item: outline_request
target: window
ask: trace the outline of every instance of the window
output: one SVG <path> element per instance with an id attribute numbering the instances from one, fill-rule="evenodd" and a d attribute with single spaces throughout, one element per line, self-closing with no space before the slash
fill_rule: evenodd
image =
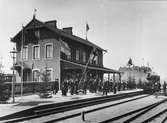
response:
<path id="1" fill-rule="evenodd" d="M 26 60 L 28 59 L 28 46 L 24 46 L 23 49 L 22 58 Z"/>
<path id="2" fill-rule="evenodd" d="M 40 46 L 39 45 L 35 45 L 34 47 L 33 45 L 33 59 L 39 59 L 40 57 Z"/>
<path id="3" fill-rule="evenodd" d="M 98 55 L 97 57 L 96 55 L 94 60 L 96 65 L 98 64 Z"/>
<path id="4" fill-rule="evenodd" d="M 38 82 L 39 82 L 39 77 L 40 73 L 39 75 L 39 70 L 33 70 L 33 81 Z"/>
<path id="5" fill-rule="evenodd" d="M 94 56 L 93 54 L 90 54 L 90 63 L 93 64 L 94 58 L 93 60 Z"/>
<path id="6" fill-rule="evenodd" d="M 86 53 L 87 52 L 83 51 L 83 61 L 85 64 L 86 60 Z"/>
<path id="7" fill-rule="evenodd" d="M 76 51 L 76 61 L 80 61 L 79 60 L 80 53 L 78 48 Z"/>
<path id="8" fill-rule="evenodd" d="M 54 57 L 53 56 L 53 44 L 47 44 L 45 48 L 47 49 L 45 49 L 46 55 L 46 59 Z"/>
<path id="9" fill-rule="evenodd" d="M 71 50 L 70 48 L 67 55 L 67 59 L 70 60 L 71 60 Z"/>
<path id="10" fill-rule="evenodd" d="M 96 64 L 97 66 L 98 62 L 98 56 L 96 55 L 97 56 L 92 55 L 91 58 L 90 64 L 91 63 L 92 64 Z"/>
<path id="11" fill-rule="evenodd" d="M 40 39 L 40 32 L 41 31 L 37 30 L 35 32 L 35 38 Z"/>
<path id="12" fill-rule="evenodd" d="M 47 79 L 48 81 L 52 81 L 52 69 L 47 69 L 46 71 L 47 75 Z"/>

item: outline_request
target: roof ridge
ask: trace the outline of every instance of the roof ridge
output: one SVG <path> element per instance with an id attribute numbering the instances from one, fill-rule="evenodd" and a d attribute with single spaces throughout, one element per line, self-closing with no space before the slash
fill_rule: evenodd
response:
<path id="1" fill-rule="evenodd" d="M 34 18 L 23 28 L 27 28 L 33 21 L 39 23 L 39 26 L 41 23 L 41 26 L 47 27 L 49 29 L 55 32 L 56 33 L 57 33 L 71 39 L 79 42 L 86 45 L 93 47 L 95 47 L 101 50 L 106 51 L 104 49 L 90 41 L 82 38 L 73 34 L 69 34 L 65 32 L 61 29 L 57 28 L 54 28 L 49 25 L 46 23 L 35 18 Z M 17 35 L 21 33 L 22 30 L 21 30 L 12 38 L 14 39 Z"/>

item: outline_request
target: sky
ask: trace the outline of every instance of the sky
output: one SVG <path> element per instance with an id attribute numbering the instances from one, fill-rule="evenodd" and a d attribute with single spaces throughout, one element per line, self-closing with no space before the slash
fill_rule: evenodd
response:
<path id="1" fill-rule="evenodd" d="M 10 42 L 10 38 L 15 36 L 17 32 L 21 29 L 22 25 L 26 25 L 33 17 L 34 8 L 37 8 L 36 17 L 37 19 L 42 21 L 57 20 L 58 28 L 68 27 L 73 26 L 73 34 L 85 39 L 86 22 L 88 22 L 90 29 L 88 32 L 88 40 L 107 50 L 108 52 L 104 54 L 104 66 L 110 68 L 115 69 L 119 69 L 120 66 L 125 66 L 127 63 L 129 58 L 132 58 L 133 63 L 139 66 L 144 65 L 148 65 L 157 73 L 163 78 L 167 78 L 167 72 L 166 68 L 167 64 L 167 55 L 166 57 L 167 49 L 167 1 L 163 0 L 105 0 L 0 0 L 0 59 L 4 67 L 3 70 L 7 73 L 11 73 L 12 60 L 9 53 L 12 49 L 14 45 Z"/>

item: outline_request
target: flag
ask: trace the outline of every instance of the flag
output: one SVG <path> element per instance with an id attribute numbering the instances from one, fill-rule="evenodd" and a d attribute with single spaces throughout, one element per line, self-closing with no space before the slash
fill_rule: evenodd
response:
<path id="1" fill-rule="evenodd" d="M 86 23 L 86 41 L 87 39 L 87 33 L 90 28 L 89 27 L 88 23 Z"/>
<path id="2" fill-rule="evenodd" d="M 37 9 L 35 7 L 34 10 L 33 18 L 37 17 L 36 16 Z"/>
<path id="3" fill-rule="evenodd" d="M 86 23 L 86 31 L 88 31 L 90 29 L 88 23 Z"/>

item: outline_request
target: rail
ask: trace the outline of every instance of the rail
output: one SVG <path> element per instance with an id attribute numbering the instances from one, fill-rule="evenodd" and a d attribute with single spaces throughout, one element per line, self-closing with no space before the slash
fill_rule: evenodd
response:
<path id="1" fill-rule="evenodd" d="M 81 108 L 84 107 L 95 105 L 111 101 L 122 99 L 139 95 L 143 94 L 143 91 L 139 91 L 137 92 L 133 92 L 122 94 L 113 95 L 107 96 L 98 97 L 87 99 L 78 100 L 74 101 L 65 102 L 61 103 L 51 104 L 35 107 L 18 113 L 19 114 L 14 114 L 4 117 L 0 118 L 0 121 L 9 122 L 18 122 L 32 119 L 40 117 L 45 116 L 52 114 L 58 113 L 66 111 L 68 111 Z M 79 115 L 81 114 L 73 114 L 73 116 Z M 55 120 L 61 120 L 61 118 L 57 119 Z M 87 111 L 86 113 L 90 112 L 91 111 Z M 68 116 L 65 118 L 70 117 L 72 116 Z M 125 102 L 127 102 L 126 100 Z M 120 102 L 119 104 L 121 104 Z"/>
<path id="2" fill-rule="evenodd" d="M 113 122 L 119 120 L 128 116 L 135 115 L 133 116 L 128 119 L 122 122 L 125 123 L 129 123 L 135 121 L 135 119 L 136 119 L 145 114 L 149 111 L 153 109 L 154 108 L 155 108 L 161 104 L 166 102 L 167 100 L 167 99 L 164 99 L 164 100 L 157 102 L 141 108 L 139 108 L 129 112 L 116 117 L 114 117 L 110 119 L 108 119 L 104 121 L 103 121 L 99 123 L 104 123 Z M 167 111 L 165 110 L 163 110 L 163 111 L 159 113 L 154 116 L 149 118 L 145 121 L 141 122 L 143 123 L 147 123 L 147 122 L 152 120 L 156 117 L 160 115 L 165 112 Z"/>

